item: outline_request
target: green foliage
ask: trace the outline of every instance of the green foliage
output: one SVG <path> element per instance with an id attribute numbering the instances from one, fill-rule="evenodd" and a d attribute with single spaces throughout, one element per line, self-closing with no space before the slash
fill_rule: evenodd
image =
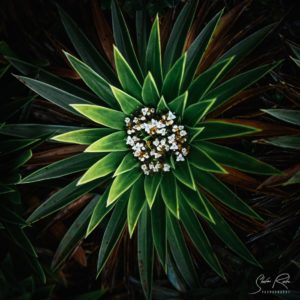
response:
<path id="1" fill-rule="evenodd" d="M 175 22 L 162 55 L 159 16 L 155 18 L 148 39 L 147 47 L 142 47 L 137 58 L 126 22 L 116 1 L 112 1 L 112 23 L 115 43 L 114 58 L 116 74 L 70 17 L 59 8 L 61 18 L 68 35 L 79 55 L 81 60 L 69 54 L 64 53 L 74 69 L 85 83 L 100 99 L 90 100 L 72 91 L 70 86 L 55 79 L 50 82 L 22 76 L 20 80 L 41 96 L 69 112 L 86 117 L 89 125 L 84 128 L 65 128 L 41 127 L 40 132 L 50 132 L 52 141 L 87 145 L 83 153 L 54 163 L 34 172 L 23 179 L 22 184 L 60 177 L 82 171 L 86 172 L 51 196 L 29 216 L 27 222 L 33 223 L 55 212 L 102 185 L 103 193 L 94 197 L 74 222 L 59 245 L 53 264 L 53 268 L 58 268 L 82 239 L 90 234 L 104 219 L 106 215 L 110 215 L 100 246 L 97 267 L 97 275 L 101 272 L 127 226 L 131 238 L 137 228 L 138 263 L 142 287 L 146 297 L 150 300 L 152 292 L 152 277 L 155 251 L 165 271 L 173 262 L 188 287 L 195 287 L 200 283 L 183 230 L 183 226 L 197 250 L 216 273 L 224 278 L 224 273 L 204 228 L 209 226 L 231 250 L 250 263 L 259 265 L 206 195 L 236 212 L 253 219 L 263 220 L 258 214 L 234 192 L 212 173 L 228 174 L 225 166 L 246 172 L 263 175 L 274 175 L 280 173 L 277 169 L 248 155 L 219 144 L 222 139 L 239 137 L 257 133 L 261 129 L 226 120 L 208 119 L 208 113 L 214 112 L 275 68 L 280 63 L 276 62 L 242 72 L 233 76 L 228 72 L 261 42 L 271 30 L 272 25 L 260 30 L 233 47 L 199 74 L 198 69 L 216 31 L 223 12 L 219 12 L 204 28 L 190 45 L 185 49 L 186 39 L 194 17 L 198 1 L 187 2 Z M 184 126 L 188 136 L 188 153 L 183 162 L 175 161 L 175 154 L 168 157 L 169 172 L 155 173 L 148 175 L 142 172 L 140 163 L 132 154 L 127 144 L 128 133 L 125 124 L 126 118 L 134 118 L 137 110 L 144 107 L 156 108 L 157 115 L 170 111 L 176 114 L 178 124 Z M 20 147 L 24 149 L 36 141 L 28 138 Z M 18 132 L 27 138 L 30 125 Z M 2 145 L 5 151 L 14 144 L 15 140 Z M 53 136 L 54 129 L 59 132 Z M 149 135 L 142 139 L 148 141 Z"/>

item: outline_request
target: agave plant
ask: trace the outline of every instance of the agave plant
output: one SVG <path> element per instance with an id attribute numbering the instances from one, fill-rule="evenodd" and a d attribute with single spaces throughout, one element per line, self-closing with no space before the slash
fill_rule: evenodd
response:
<path id="1" fill-rule="evenodd" d="M 112 1 L 112 23 L 115 44 L 113 48 L 113 67 L 95 48 L 70 17 L 59 7 L 59 11 L 65 30 L 82 60 L 65 51 L 66 58 L 85 83 L 97 97 L 72 84 L 56 85 L 56 80 L 48 81 L 19 76 L 18 78 L 36 93 L 78 117 L 83 127 L 59 127 L 59 133 L 52 137 L 53 142 L 78 144 L 83 146 L 84 152 L 51 164 L 23 178 L 21 184 L 61 177 L 85 171 L 68 185 L 53 195 L 30 215 L 27 222 L 32 223 L 53 213 L 87 193 L 101 187 L 102 194 L 94 198 L 79 216 L 59 246 L 60 253 L 65 251 L 66 244 L 70 245 L 74 238 L 80 239 L 87 236 L 110 214 L 99 251 L 97 273 L 101 272 L 126 227 L 131 238 L 137 230 L 138 261 L 142 287 L 146 297 L 151 299 L 152 277 L 155 252 L 166 273 L 171 262 L 175 263 L 186 284 L 191 287 L 198 285 L 198 276 L 186 242 L 185 232 L 203 258 L 220 277 L 226 277 L 202 225 L 206 223 L 231 250 L 250 263 L 260 265 L 244 245 L 215 207 L 216 201 L 247 217 L 262 220 L 258 214 L 218 178 L 218 174 L 227 175 L 230 169 L 261 175 L 278 174 L 277 169 L 246 154 L 222 145 L 222 139 L 234 138 L 258 133 L 261 129 L 231 120 L 209 118 L 235 96 L 275 68 L 279 62 L 263 65 L 232 76 L 232 71 L 242 59 L 257 47 L 275 26 L 270 25 L 254 33 L 218 56 L 213 62 L 206 66 L 208 55 L 213 52 L 214 38 L 218 32 L 223 11 L 217 13 L 191 42 L 189 33 L 197 6 L 197 1 L 188 1 L 176 19 L 163 51 L 161 40 L 159 15 L 154 19 L 150 33 L 137 25 L 138 56 L 124 18 L 116 2 Z M 55 259 L 54 268 L 59 264 L 59 260 Z"/>

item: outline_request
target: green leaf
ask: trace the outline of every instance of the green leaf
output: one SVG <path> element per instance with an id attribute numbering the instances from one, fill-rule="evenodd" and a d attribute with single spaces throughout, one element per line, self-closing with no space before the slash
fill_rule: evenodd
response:
<path id="1" fill-rule="evenodd" d="M 221 56 L 217 61 L 218 62 L 222 61 L 223 60 L 234 56 L 235 58 L 228 67 L 227 71 L 228 70 L 238 63 L 240 60 L 247 56 L 260 44 L 275 27 L 276 23 L 267 26 L 255 32 L 236 44 Z"/>
<path id="2" fill-rule="evenodd" d="M 295 125 L 299 125 L 300 127 L 300 111 L 298 110 L 279 109 L 262 109 L 262 111 L 278 119 Z"/>
<path id="3" fill-rule="evenodd" d="M 213 100 L 207 100 L 196 103 L 189 106 L 187 108 L 184 113 L 184 120 L 187 125 L 194 126 L 198 124 L 205 116 L 208 112 L 215 101 L 215 99 L 211 99 Z"/>
<path id="4" fill-rule="evenodd" d="M 214 176 L 206 172 L 203 172 L 198 169 L 195 172 L 195 176 L 200 179 L 199 181 L 199 185 L 219 201 L 233 210 L 238 212 L 249 217 L 255 218 L 259 220 L 263 220 L 251 207 L 246 204 L 234 193 L 230 189 Z"/>
<path id="5" fill-rule="evenodd" d="M 3 222 L 20 225 L 27 225 L 25 220 L 11 209 L 8 206 L 5 202 L 1 201 L 0 204 L 0 221 Z"/>
<path id="6" fill-rule="evenodd" d="M 201 216 L 210 222 L 213 223 L 215 222 L 205 200 L 198 190 L 194 191 L 190 189 L 183 185 L 180 185 L 180 188 L 178 185 L 178 188 L 179 192 L 182 196 L 194 210 L 198 212 Z"/>
<path id="7" fill-rule="evenodd" d="M 91 182 L 85 185 L 77 186 L 78 178 L 69 184 L 61 189 L 57 192 L 52 195 L 44 202 L 31 214 L 27 220 L 28 223 L 33 223 L 57 211 L 78 199 L 82 196 L 91 191 L 102 184 L 98 181 Z"/>
<path id="8" fill-rule="evenodd" d="M 38 257 L 33 245 L 32 244 L 22 228 L 18 225 L 6 223 L 5 225 L 4 223 L 5 228 L 9 234 L 11 239 L 23 250 L 30 256 L 33 257 Z"/>
<path id="9" fill-rule="evenodd" d="M 261 78 L 270 72 L 279 65 L 281 61 L 278 62 L 264 65 L 250 70 L 240 74 L 226 81 L 217 87 L 206 94 L 206 99 L 211 99 L 216 98 L 215 102 L 211 109 L 214 110 L 218 107 L 222 105 L 228 100 L 250 86 L 256 82 Z"/>
<path id="10" fill-rule="evenodd" d="M 285 148 L 289 148 L 293 149 L 300 150 L 300 137 L 298 136 L 281 136 L 279 137 L 271 138 L 263 141 L 267 142 L 265 143 L 271 144 L 274 146 Z"/>
<path id="11" fill-rule="evenodd" d="M 227 67 L 231 62 L 234 58 L 232 57 L 227 59 L 226 59 L 214 64 L 204 72 L 202 73 L 194 80 L 189 88 L 189 96 L 190 94 L 189 101 L 191 103 L 198 103 L 198 101 L 203 99 L 205 97 L 206 93 L 210 91 L 213 86 L 224 73 L 225 72 Z"/>
<path id="12" fill-rule="evenodd" d="M 127 204 L 127 197 L 122 198 L 116 204 L 112 214 L 108 223 L 105 230 L 101 244 L 98 257 L 97 266 L 97 277 L 100 274 L 121 236 L 123 230 L 126 224 L 126 217 L 127 212 L 126 208 Z"/>
<path id="13" fill-rule="evenodd" d="M 161 48 L 160 35 L 159 22 L 159 18 L 157 14 L 156 17 L 153 23 L 149 38 L 149 39 L 146 51 L 146 64 L 147 70 L 148 70 L 153 74 L 156 79 L 158 85 L 161 89 L 163 75 L 162 74 L 162 67 Z"/>
<path id="14" fill-rule="evenodd" d="M 250 252 L 241 241 L 229 225 L 213 206 L 210 202 L 206 199 L 207 204 L 210 210 L 213 217 L 216 221 L 215 224 L 211 223 L 207 223 L 211 228 L 226 245 L 239 256 L 241 257 L 253 265 L 261 267 L 260 265 L 253 256 Z"/>
<path id="15" fill-rule="evenodd" d="M 156 174 L 153 176 L 145 176 L 144 183 L 144 188 L 147 201 L 150 209 L 151 209 L 155 201 L 162 179 L 162 175 L 160 174 Z"/>
<path id="16" fill-rule="evenodd" d="M 183 89 L 187 89 L 195 74 L 202 59 L 206 49 L 212 39 L 213 34 L 216 28 L 223 13 L 223 10 L 222 10 L 214 16 L 197 36 L 187 51 L 187 57 L 186 72 L 183 85 Z"/>
<path id="17" fill-rule="evenodd" d="M 77 111 L 70 105 L 74 103 L 81 104 L 90 104 L 90 102 L 84 99 L 51 85 L 44 82 L 27 77 L 21 76 L 14 76 L 18 79 L 29 88 L 41 96 L 54 104 L 59 106 L 64 109 L 74 114 L 78 115 Z"/>
<path id="18" fill-rule="evenodd" d="M 154 259 L 153 242 L 151 230 L 151 220 L 150 213 L 147 206 L 144 205 L 141 215 L 138 227 L 138 236 L 137 240 L 138 254 L 138 261 L 139 271 L 141 283 L 146 299 L 151 299 L 152 291 L 152 285 L 153 269 Z"/>
<path id="19" fill-rule="evenodd" d="M 172 254 L 174 258 L 176 264 L 183 278 L 189 287 L 195 287 L 199 286 L 199 281 L 198 276 L 188 249 L 185 242 L 183 235 L 178 222 L 171 214 L 167 212 L 167 228 L 168 240 Z"/>
<path id="20" fill-rule="evenodd" d="M 61 160 L 48 165 L 48 166 L 41 168 L 34 172 L 30 174 L 21 180 L 20 184 L 29 183 L 57 178 L 63 177 L 64 176 L 82 171 L 87 169 L 94 163 L 99 160 L 101 154 L 85 153 L 80 154 L 76 155 Z"/>
<path id="21" fill-rule="evenodd" d="M 287 181 L 283 184 L 284 186 L 292 184 L 299 184 L 300 182 L 300 171 L 298 172 Z"/>
<path id="22" fill-rule="evenodd" d="M 107 201 L 107 205 L 109 205 L 117 200 L 123 194 L 132 187 L 133 184 L 139 179 L 142 174 L 140 170 L 134 170 L 128 173 L 124 173 L 120 175 L 115 178 L 110 189 L 109 196 Z"/>
<path id="23" fill-rule="evenodd" d="M 185 162 L 181 162 L 177 164 L 175 169 L 171 171 L 173 172 L 173 173 L 177 179 L 178 180 L 188 187 L 194 190 L 196 190 L 196 186 L 193 174 L 188 160 L 183 161 Z"/>
<path id="24" fill-rule="evenodd" d="M 104 107 L 96 105 L 95 105 L 73 104 L 72 107 L 81 114 L 88 118 L 96 123 L 103 125 L 107 127 L 120 130 L 124 128 L 124 124 L 125 116 L 122 112 L 114 110 Z"/>
<path id="25" fill-rule="evenodd" d="M 192 143 L 204 130 L 205 132 L 206 127 L 187 127 L 188 129 L 189 139 L 189 143 Z"/>
<path id="26" fill-rule="evenodd" d="M 241 136 L 254 133 L 261 131 L 261 129 L 249 126 L 243 125 L 237 123 L 233 123 L 221 121 L 209 121 L 205 122 L 201 122 L 201 127 L 202 125 L 205 129 L 198 135 L 196 140 L 204 140 L 217 139 Z"/>
<path id="27" fill-rule="evenodd" d="M 186 61 L 186 56 L 187 58 L 186 52 L 185 54 L 181 56 L 167 74 L 163 82 L 162 93 L 167 100 L 167 101 L 171 101 L 172 100 L 178 96 L 180 92 L 182 83 L 184 77 Z"/>
<path id="28" fill-rule="evenodd" d="M 102 221 L 107 214 L 111 211 L 114 206 L 114 205 L 107 206 L 107 200 L 109 191 L 108 187 L 103 194 L 100 197 L 92 213 L 92 215 L 89 222 L 88 227 L 86 231 L 85 238 L 91 234 Z"/>
<path id="29" fill-rule="evenodd" d="M 240 152 L 221 145 L 211 143 L 202 141 L 195 143 L 196 147 L 200 148 L 204 151 L 211 157 L 219 163 L 245 172 L 264 175 L 271 175 L 278 174 L 281 172 L 270 165 L 260 161 L 250 156 Z"/>
<path id="30" fill-rule="evenodd" d="M 70 54 L 66 52 L 64 52 L 68 60 L 76 72 L 79 74 L 81 78 L 92 91 L 103 101 L 112 107 L 116 107 L 116 102 L 110 88 L 110 84 L 90 67 L 75 57 Z"/>
<path id="31" fill-rule="evenodd" d="M 116 0 L 112 0 L 111 3 L 112 23 L 114 39 L 116 45 L 135 72 L 140 81 L 144 78 L 138 61 L 130 35 L 129 31 L 126 24 L 125 20 L 119 7 Z"/>
<path id="32" fill-rule="evenodd" d="M 120 82 L 124 90 L 131 95 L 139 99 L 141 98 L 142 88 L 140 83 L 133 71 L 128 63 L 117 48 L 115 46 L 114 49 L 114 56 L 116 69 L 118 76 Z"/>
<path id="33" fill-rule="evenodd" d="M 147 7 L 145 6 L 140 6 L 140 8 L 136 11 L 135 15 L 136 27 L 136 39 L 137 43 L 138 53 L 140 64 L 141 64 L 144 71 L 145 71 L 145 56 L 148 40 L 151 25 L 150 20 L 148 13 Z"/>
<path id="34" fill-rule="evenodd" d="M 114 177 L 115 177 L 122 174 L 130 171 L 138 167 L 139 165 L 138 161 L 134 158 L 133 154 L 129 152 L 123 159 L 122 161 L 116 170 L 113 176 Z"/>
<path id="35" fill-rule="evenodd" d="M 164 97 L 163 95 L 160 99 L 159 103 L 157 105 L 157 111 L 160 112 L 164 112 L 169 110 L 169 108 L 164 98 Z"/>
<path id="36" fill-rule="evenodd" d="M 166 206 L 175 217 L 179 219 L 179 213 L 180 215 L 179 209 L 179 205 L 178 198 L 176 194 L 176 188 L 177 186 L 175 178 L 171 173 L 167 173 L 163 175 L 163 178 L 161 184 L 161 194 L 164 202 Z"/>
<path id="37" fill-rule="evenodd" d="M 17 151 L 24 150 L 28 148 L 30 148 L 37 144 L 39 141 L 38 139 L 11 139 L 7 140 L 1 141 L 0 148 L 0 156 L 2 156 L 6 155 L 10 153 L 13 153 Z"/>
<path id="38" fill-rule="evenodd" d="M 113 152 L 108 154 L 99 160 L 91 166 L 88 169 L 82 176 L 78 182 L 78 186 L 79 185 L 85 184 L 96 179 L 104 177 L 111 173 L 115 171 L 121 161 L 123 157 L 123 153 L 117 152 Z"/>
<path id="39" fill-rule="evenodd" d="M 145 199 L 144 184 L 144 180 L 141 176 L 134 184 L 131 190 L 129 199 L 127 209 L 128 228 L 130 237 L 131 238 L 134 232 L 134 230 L 138 222 L 139 217 L 145 205 Z"/>
<path id="40" fill-rule="evenodd" d="M 185 92 L 185 93 L 179 96 L 172 101 L 168 104 L 169 107 L 172 112 L 175 112 L 175 114 L 181 116 L 179 117 L 183 118 L 188 97 L 188 91 Z"/>
<path id="41" fill-rule="evenodd" d="M 37 124 L 24 124 L 20 123 L 22 124 L 7 124 L 0 129 L 0 133 L 6 135 L 25 138 L 38 138 L 44 136 L 49 136 L 62 133 L 71 131 L 79 129 L 81 129 L 80 127 L 70 126 L 53 125 Z"/>
<path id="42" fill-rule="evenodd" d="M 144 81 L 143 87 L 142 90 L 142 95 L 143 101 L 145 104 L 153 107 L 156 106 L 159 101 L 159 93 L 154 79 L 150 71 L 148 73 Z"/>
<path id="43" fill-rule="evenodd" d="M 68 257 L 79 243 L 84 237 L 90 218 L 95 206 L 99 200 L 99 196 L 97 195 L 91 200 L 75 220 L 65 234 L 58 247 L 54 256 L 51 266 L 56 271 Z"/>
<path id="44" fill-rule="evenodd" d="M 223 278 L 225 278 L 225 276 L 221 266 L 216 255 L 215 256 L 214 250 L 202 226 L 197 217 L 191 208 L 183 200 L 181 208 L 181 220 L 189 236 L 196 248 L 204 259 L 209 265 L 217 274 Z"/>
<path id="45" fill-rule="evenodd" d="M 123 112 L 127 115 L 129 115 L 134 112 L 143 105 L 139 101 L 138 100 L 126 93 L 121 90 L 114 87 L 111 87 L 112 91 L 120 106 Z"/>
<path id="46" fill-rule="evenodd" d="M 68 36 L 74 47 L 79 54 L 81 58 L 85 63 L 91 67 L 99 74 L 105 78 L 113 82 L 116 82 L 116 78 L 114 72 L 112 68 L 100 54 L 99 52 L 89 40 L 79 27 L 63 9 L 57 5 L 61 20 Z"/>
<path id="47" fill-rule="evenodd" d="M 94 128 L 90 129 L 83 129 L 72 131 L 58 135 L 55 136 L 50 139 L 61 142 L 77 144 L 84 145 L 89 145 L 99 139 L 113 132 L 113 130 L 106 128 Z"/>
<path id="48" fill-rule="evenodd" d="M 178 16 L 171 32 L 165 49 L 164 60 L 164 73 L 166 74 L 175 62 L 181 55 L 183 50 L 187 35 L 191 25 L 194 18 L 194 14 L 195 14 L 198 3 L 198 1 L 188 1 L 183 8 Z"/>
<path id="49" fill-rule="evenodd" d="M 193 146 L 190 152 L 188 158 L 189 160 L 191 165 L 201 170 L 209 172 L 226 174 L 227 172 L 221 165 L 217 163 L 218 159 L 217 161 L 215 160 L 211 157 L 204 151 L 203 151 L 201 146 L 198 146 L 199 144 Z"/>
<path id="50" fill-rule="evenodd" d="M 151 210 L 151 218 L 152 234 L 153 240 L 158 257 L 165 271 L 166 271 L 167 244 L 167 238 L 166 215 L 166 208 L 160 195 L 157 196 L 158 200 L 154 202 L 152 207 Z M 148 177 L 150 176 L 146 176 L 146 178 Z"/>
<path id="51" fill-rule="evenodd" d="M 114 133 L 113 133 L 106 136 L 98 140 L 85 149 L 85 152 L 115 152 L 126 151 L 129 149 L 128 148 L 125 141 L 126 135 L 124 131 L 119 131 Z"/>

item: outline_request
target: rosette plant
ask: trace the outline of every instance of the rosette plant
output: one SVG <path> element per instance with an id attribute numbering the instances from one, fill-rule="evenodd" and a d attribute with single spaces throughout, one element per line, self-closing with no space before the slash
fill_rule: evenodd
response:
<path id="1" fill-rule="evenodd" d="M 203 227 L 203 222 L 234 252 L 250 263 L 260 265 L 240 240 L 222 216 L 214 204 L 218 202 L 236 212 L 254 219 L 263 220 L 256 212 L 220 180 L 218 174 L 227 175 L 231 169 L 262 175 L 277 174 L 278 170 L 265 163 L 222 144 L 222 140 L 258 133 L 261 129 L 240 123 L 235 120 L 212 118 L 213 114 L 235 96 L 275 68 L 279 62 L 267 64 L 231 76 L 238 63 L 257 47 L 274 27 L 270 25 L 252 34 L 226 51 L 219 50 L 217 59 L 207 65 L 209 53 L 213 52 L 223 10 L 215 15 L 191 41 L 189 34 L 197 6 L 197 1 L 188 1 L 178 16 L 170 32 L 166 45 L 162 51 L 159 16 L 155 17 L 149 34 L 137 21 L 137 53 L 124 17 L 114 0 L 112 6 L 112 21 L 114 41 L 113 54 L 113 66 L 103 58 L 73 21 L 63 10 L 59 9 L 63 25 L 81 59 L 65 52 L 67 60 L 84 82 L 97 97 L 72 84 L 64 84 L 66 90 L 54 80 L 48 81 L 19 76 L 19 79 L 38 94 L 76 116 L 83 127 L 60 127 L 58 133 L 51 138 L 53 142 L 78 144 L 83 146 L 83 152 L 54 163 L 25 177 L 20 183 L 28 183 L 80 173 L 71 183 L 54 194 L 32 213 L 26 221 L 33 223 L 53 213 L 90 191 L 100 191 L 101 195 L 93 199 L 78 217 L 81 225 L 74 223 L 59 247 L 60 254 L 68 240 L 87 236 L 109 215 L 109 219 L 101 242 L 98 259 L 97 272 L 100 274 L 126 227 L 131 238 L 137 230 L 138 263 L 142 287 L 147 298 L 151 298 L 154 252 L 167 273 L 169 265 L 176 266 L 185 282 L 189 287 L 198 286 L 198 276 L 186 241 L 191 241 L 207 263 L 218 275 L 224 278 L 224 272 Z M 59 260 L 55 257 L 54 267 L 59 266 Z"/>

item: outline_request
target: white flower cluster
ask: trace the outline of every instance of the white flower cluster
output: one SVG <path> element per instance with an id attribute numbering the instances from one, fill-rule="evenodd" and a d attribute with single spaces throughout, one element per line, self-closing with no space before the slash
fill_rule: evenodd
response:
<path id="1" fill-rule="evenodd" d="M 177 161 L 184 161 L 189 151 L 187 143 L 187 133 L 184 126 L 175 124 L 176 115 L 170 111 L 164 114 L 158 114 L 154 108 L 149 108 L 145 107 L 140 110 L 130 118 L 128 116 L 125 120 L 127 132 L 127 138 L 126 143 L 131 147 L 134 156 L 142 162 L 141 168 L 146 176 L 152 173 L 165 172 L 170 172 L 170 164 L 165 161 L 173 154 Z"/>

